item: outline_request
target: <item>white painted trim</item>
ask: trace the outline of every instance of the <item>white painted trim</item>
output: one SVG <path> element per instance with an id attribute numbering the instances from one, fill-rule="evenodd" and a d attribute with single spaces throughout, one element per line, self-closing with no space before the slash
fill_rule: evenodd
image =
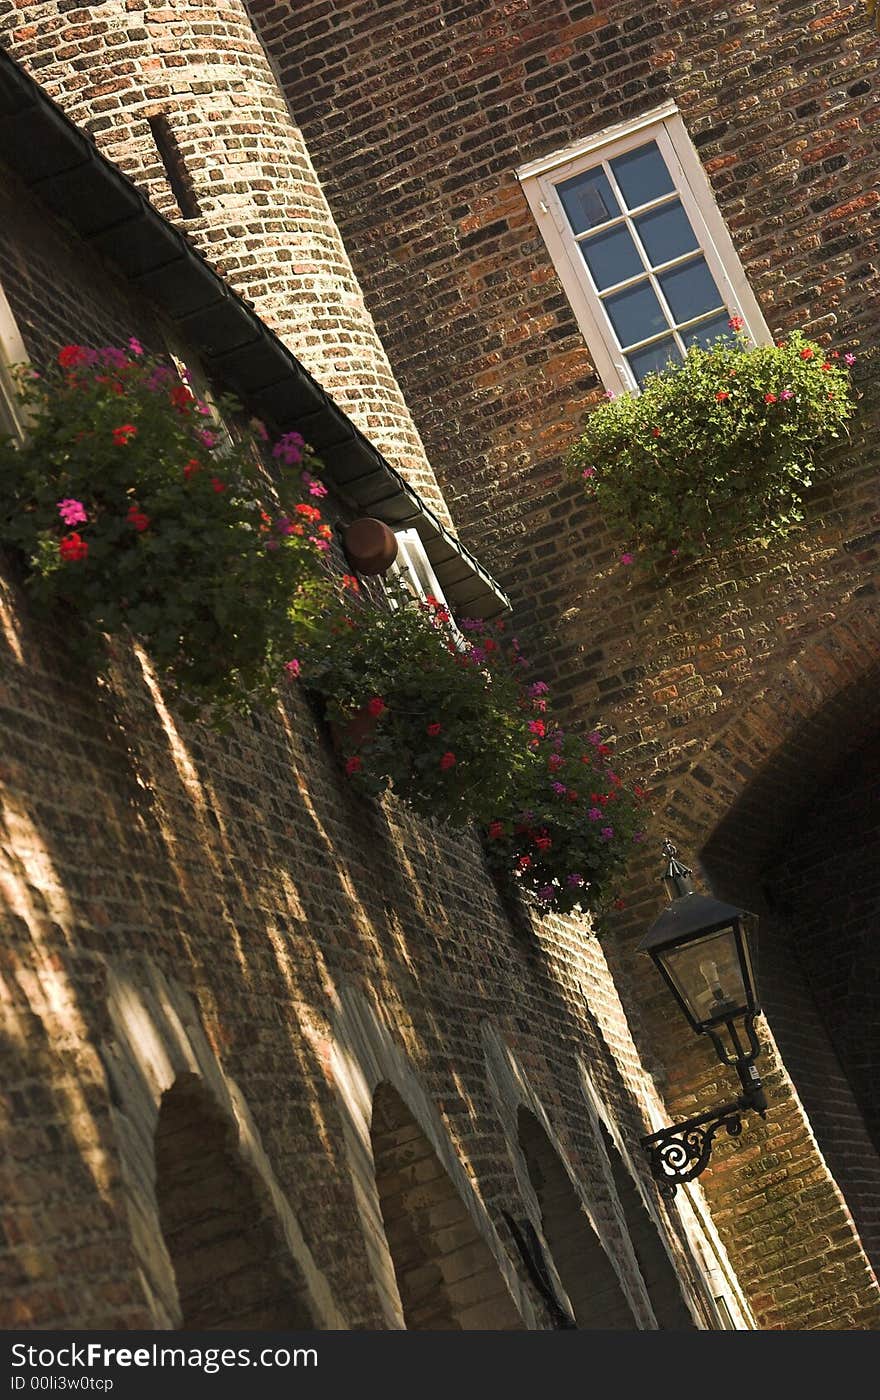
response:
<path id="1" fill-rule="evenodd" d="M 756 344 L 771 344 L 772 336 L 741 264 L 696 151 L 676 106 L 670 102 L 628 123 L 619 124 L 599 134 L 520 168 L 516 173 L 592 357 L 598 375 L 608 392 L 640 392 L 595 288 L 559 197 L 557 185 L 599 160 L 608 162 L 652 136 L 659 146 L 706 261 L 730 313 L 743 317 L 744 329 Z"/>
<path id="2" fill-rule="evenodd" d="M 29 364 L 29 357 L 16 321 L 3 288 L 0 283 L 0 435 L 8 433 L 21 442 L 25 438 L 28 416 L 17 395 L 14 378 L 10 371 L 12 366 Z"/>

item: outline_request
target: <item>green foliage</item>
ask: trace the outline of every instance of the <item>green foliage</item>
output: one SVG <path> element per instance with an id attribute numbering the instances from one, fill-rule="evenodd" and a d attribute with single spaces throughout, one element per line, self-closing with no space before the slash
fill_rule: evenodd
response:
<path id="1" fill-rule="evenodd" d="M 481 629 L 469 646 L 451 630 L 449 614 L 433 600 L 420 604 L 401 587 L 392 611 L 352 606 L 331 611 L 324 626 L 299 653 L 304 681 L 326 700 L 328 717 L 341 732 L 349 776 L 359 790 L 374 797 L 388 788 L 420 814 L 459 826 L 489 819 L 528 757 L 523 738 L 525 730 L 524 697 L 508 652 L 501 647 L 498 628 Z M 371 705 L 376 719 L 367 736 L 360 736 L 361 711 Z"/>
<path id="2" fill-rule="evenodd" d="M 591 413 L 584 434 L 568 453 L 567 464 L 573 476 L 581 473 L 611 528 L 644 558 L 658 560 L 693 557 L 742 539 L 782 536 L 802 520 L 804 495 L 813 482 L 833 469 L 823 450 L 843 434 L 856 405 L 847 367 L 854 357 L 827 353 L 796 331 L 778 345 L 753 346 L 741 335 L 716 342 L 708 349 L 692 348 L 683 363 L 648 376 L 641 395 L 623 393 Z"/>
<path id="3" fill-rule="evenodd" d="M 60 352 L 58 369 L 45 377 L 21 373 L 22 397 L 32 424 L 25 444 L 0 443 L 0 542 L 24 558 L 29 589 L 40 607 L 57 612 L 60 605 L 82 625 L 71 629 L 71 643 L 100 664 L 103 635 L 126 630 L 142 640 L 159 672 L 175 687 L 190 714 L 203 709 L 215 724 L 268 699 L 300 636 L 302 622 L 322 601 L 327 585 L 322 560 L 329 531 L 312 505 L 293 503 L 289 480 L 276 487 L 250 445 L 232 443 L 168 365 L 149 359 L 134 340 L 129 351 L 68 346 Z M 290 466 L 302 458 L 298 435 L 288 435 L 276 451 Z"/>
<path id="4" fill-rule="evenodd" d="M 603 908 L 609 902 L 635 840 L 640 838 L 640 805 L 646 794 L 642 788 L 628 786 L 614 769 L 611 748 L 595 730 L 586 739 L 549 723 L 543 735 L 531 737 L 531 762 L 516 784 L 512 809 L 488 825 L 488 854 L 493 866 L 510 871 L 522 887 L 531 893 L 542 908 L 565 912 Z"/>
<path id="5" fill-rule="evenodd" d="M 330 611 L 300 654 L 303 680 L 326 700 L 328 718 L 338 726 L 348 775 L 356 789 L 371 797 L 390 790 L 415 810 L 460 828 L 476 821 L 484 830 L 489 861 L 535 900 L 542 912 L 595 909 L 605 898 L 628 853 L 637 823 L 638 798 L 609 766 L 610 749 L 596 731 L 587 739 L 563 732 L 548 715 L 547 685 L 524 680 L 527 664 L 515 639 L 505 639 L 503 622 L 462 621 L 463 635 L 452 631 L 448 612 L 433 599 L 419 604 L 402 589 L 392 611 L 361 608 L 353 601 Z"/>

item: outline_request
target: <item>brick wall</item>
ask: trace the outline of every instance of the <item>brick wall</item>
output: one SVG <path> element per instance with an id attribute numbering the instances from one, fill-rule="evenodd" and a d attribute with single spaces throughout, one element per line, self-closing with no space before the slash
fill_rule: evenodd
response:
<path id="1" fill-rule="evenodd" d="M 485 1028 L 515 1048 L 564 1146 L 574 1177 L 597 1204 L 603 1239 L 634 1295 L 644 1288 L 603 1173 L 578 1082 L 578 1054 L 594 1059 L 602 1092 L 629 1136 L 646 1129 L 645 1079 L 604 955 L 584 925 L 557 921 L 514 935 L 474 840 L 353 797 L 308 703 L 291 687 L 277 706 L 221 736 L 181 720 L 141 651 L 116 638 L 100 680 L 69 656 L 64 626 L 36 622 L 13 568 L 4 565 L 0 641 L 0 850 L 3 898 L 4 1033 L 9 1065 L 0 1102 L 4 1125 L 2 1291 L 4 1322 L 18 1327 L 169 1327 L 190 1316 L 210 1269 L 193 1245 L 190 1184 L 200 1170 L 212 1188 L 200 1249 L 236 1223 L 221 1219 L 218 1195 L 232 1179 L 253 1199 L 269 1269 L 257 1280 L 246 1248 L 240 1257 L 240 1317 L 311 1314 L 321 1326 L 399 1327 L 385 1263 L 389 1246 L 365 1187 L 377 1194 L 374 1159 L 365 1153 L 374 1090 L 391 1083 L 445 1169 L 527 1325 L 544 1325 L 542 1303 L 525 1279 L 503 1215 L 524 1210 L 506 1144 L 517 1123 L 493 1098 L 482 1037 Z M 148 342 L 161 331 L 151 310 L 12 185 L 4 197 L 2 279 L 34 359 L 71 340 L 115 341 L 134 332 Z M 190 1137 L 179 1135 L 181 1102 L 208 1124 L 197 1166 Z M 689 1256 L 685 1227 L 673 1212 L 665 1223 L 674 1257 Z M 357 1032 L 342 1013 L 357 1002 Z"/>
<path id="2" fill-rule="evenodd" d="M 793 799 L 820 801 L 830 754 L 840 761 L 878 727 L 880 716 L 870 678 L 877 564 L 877 406 L 870 350 L 880 331 L 880 283 L 877 270 L 877 39 L 861 6 L 828 7 L 815 0 L 770 10 L 732 10 L 713 0 L 650 11 L 627 0 L 600 4 L 529 0 L 496 6 L 449 3 L 324 7 L 251 0 L 249 10 L 284 84 L 396 372 L 467 542 L 484 556 L 512 596 L 520 629 L 549 640 L 540 663 L 577 722 L 612 721 L 634 771 L 651 781 L 657 839 L 668 830 L 745 904 Z M 852 451 L 839 453 L 834 483 L 814 492 L 806 529 L 771 550 L 756 543 L 662 575 L 625 567 L 595 508 L 561 478 L 560 457 L 602 389 L 513 172 L 520 165 L 670 99 L 676 100 L 773 334 L 799 329 L 856 351 L 864 400 Z M 866 1326 L 871 1285 L 849 1213 L 778 1058 L 772 1118 L 707 1177 L 709 1196 L 761 1326 Z M 607 945 L 632 1026 L 674 1112 L 694 1111 L 731 1092 L 715 1064 L 671 1025 L 663 995 L 631 955 L 638 934 L 658 910 L 654 868 L 633 868 L 626 912 L 608 926 Z M 783 1041 L 794 1016 L 806 1025 L 817 1010 L 807 987 L 787 1020 L 783 1008 L 793 995 L 781 971 L 765 995 Z M 838 726 L 819 749 L 799 729 L 836 702 Z M 853 1291 L 822 1263 L 830 1242 L 845 1255 Z M 798 730 L 800 771 L 793 779 L 787 743 Z"/>

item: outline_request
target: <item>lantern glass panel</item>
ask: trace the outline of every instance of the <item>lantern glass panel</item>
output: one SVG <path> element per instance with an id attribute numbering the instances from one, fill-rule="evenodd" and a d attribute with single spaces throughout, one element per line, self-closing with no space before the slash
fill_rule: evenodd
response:
<path id="1" fill-rule="evenodd" d="M 661 962 L 694 1022 L 702 1026 L 718 1020 L 744 1014 L 748 1009 L 748 996 L 738 952 L 738 942 L 732 925 L 720 929 L 658 953 Z"/>

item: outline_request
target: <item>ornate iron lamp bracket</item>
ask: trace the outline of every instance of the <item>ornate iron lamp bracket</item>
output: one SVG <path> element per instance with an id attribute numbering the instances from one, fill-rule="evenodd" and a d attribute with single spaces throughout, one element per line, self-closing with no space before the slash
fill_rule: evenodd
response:
<path id="1" fill-rule="evenodd" d="M 738 1137 L 742 1130 L 742 1112 L 754 1106 L 747 1097 L 743 1097 L 704 1114 L 665 1128 L 642 1138 L 641 1142 L 648 1154 L 651 1171 L 663 1195 L 671 1199 L 674 1195 L 678 1185 L 691 1181 L 699 1175 L 707 1165 L 715 1136 L 723 1128 L 729 1136 Z"/>

